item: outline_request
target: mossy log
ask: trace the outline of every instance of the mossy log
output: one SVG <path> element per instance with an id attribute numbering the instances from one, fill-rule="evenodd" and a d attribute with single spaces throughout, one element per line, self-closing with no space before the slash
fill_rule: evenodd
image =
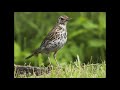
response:
<path id="1" fill-rule="evenodd" d="M 51 69 L 52 71 L 52 66 L 46 67 L 40 67 L 28 66 L 14 65 L 14 73 L 18 75 L 22 74 L 31 75 L 37 75 L 35 76 L 43 75 L 45 72 L 46 74 L 50 73 Z"/>

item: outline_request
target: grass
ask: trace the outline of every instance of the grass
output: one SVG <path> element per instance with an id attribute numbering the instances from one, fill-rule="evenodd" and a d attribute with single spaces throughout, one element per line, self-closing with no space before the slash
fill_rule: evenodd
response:
<path id="1" fill-rule="evenodd" d="M 16 76 L 15 72 L 14 74 L 14 78 L 106 78 L 106 64 L 104 60 L 100 65 L 100 63 L 92 64 L 84 64 L 82 65 L 79 59 L 79 57 L 77 57 L 77 61 L 73 63 L 67 64 L 60 64 L 60 66 L 53 66 L 53 68 L 50 73 L 46 74 L 45 72 L 43 75 L 39 76 L 34 75 L 28 76 L 25 75 L 27 74 L 22 75 L 18 75 Z"/>

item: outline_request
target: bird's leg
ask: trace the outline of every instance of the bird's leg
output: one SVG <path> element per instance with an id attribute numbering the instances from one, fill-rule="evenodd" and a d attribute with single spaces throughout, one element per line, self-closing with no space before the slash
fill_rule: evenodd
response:
<path id="1" fill-rule="evenodd" d="M 48 53 L 47 56 L 48 54 L 48 59 L 51 66 L 51 64 L 50 55 Z"/>
<path id="2" fill-rule="evenodd" d="M 55 51 L 53 55 L 54 58 L 58 66 L 59 66 L 58 61 L 57 63 L 56 55 L 57 51 Z"/>
<path id="3" fill-rule="evenodd" d="M 36 60 L 34 60 L 35 64 L 36 67 L 38 65 L 36 64 L 40 61 L 38 59 Z M 35 57 L 39 58 L 38 57 L 38 54 L 35 54 Z"/>
<path id="4" fill-rule="evenodd" d="M 49 63 L 48 68 L 53 69 L 53 67 L 51 63 L 51 61 L 48 53 L 48 57 Z"/>

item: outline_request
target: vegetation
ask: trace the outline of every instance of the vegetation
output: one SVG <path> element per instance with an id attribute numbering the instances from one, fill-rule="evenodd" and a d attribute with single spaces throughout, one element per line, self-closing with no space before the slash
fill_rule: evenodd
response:
<path id="1" fill-rule="evenodd" d="M 79 57 L 80 56 L 77 56 L 77 60 L 73 63 L 67 64 L 67 65 L 62 63 L 62 64 L 59 65 L 61 66 L 53 66 L 53 69 L 51 71 L 47 70 L 46 71 L 50 73 L 43 72 L 42 75 L 37 76 L 36 74 L 32 74 L 30 73 L 29 75 L 25 73 L 23 74 L 17 74 L 15 71 L 14 76 L 16 78 L 105 78 L 106 76 L 106 71 L 105 73 L 106 69 L 106 65 L 105 62 L 102 62 L 100 65 L 99 63 L 93 64 L 89 64 L 89 63 L 85 65 L 86 64 L 81 64 Z"/>
<path id="2" fill-rule="evenodd" d="M 33 57 L 27 61 L 23 59 L 30 54 L 33 50 L 39 47 L 42 41 L 50 30 L 51 30 L 57 21 L 57 18 L 62 15 L 66 15 L 72 18 L 72 20 L 68 22 L 67 28 L 68 34 L 68 40 L 64 47 L 60 50 L 58 51 L 57 55 L 57 59 L 58 61 L 62 66 L 65 70 L 64 72 L 62 68 L 60 71 L 62 75 L 62 76 L 59 77 L 105 77 L 105 63 L 104 64 L 102 63 L 106 61 L 106 13 L 104 12 L 15 12 L 14 15 L 14 63 L 20 65 L 26 65 L 30 64 L 32 66 L 39 66 L 43 65 L 48 66 L 49 62 L 45 54 L 41 55 L 41 54 L 37 57 Z M 80 56 L 80 60 L 81 64 L 85 64 L 84 67 L 87 67 L 82 70 L 78 71 L 80 67 L 78 69 L 74 63 L 75 61 L 76 63 L 76 55 Z M 50 58 L 53 65 L 55 65 L 56 64 L 52 54 L 51 53 Z M 91 71 L 94 67 L 95 66 L 90 64 L 94 64 L 98 66 L 96 67 L 95 68 L 96 76 L 94 76 L 93 72 Z M 52 74 L 54 74 L 56 73 L 54 73 L 56 69 L 54 69 Z M 76 75 L 72 76 L 71 73 Z M 54 77 L 54 75 L 53 76 L 48 76 L 49 77 Z M 47 76 L 40 76 L 43 77 L 47 77 Z M 101 75 L 101 73 L 104 73 L 104 74 Z M 64 64 L 64 65 L 61 64 L 65 63 Z M 101 76 L 99 76 L 100 73 Z M 65 72 L 70 72 L 68 73 Z"/>

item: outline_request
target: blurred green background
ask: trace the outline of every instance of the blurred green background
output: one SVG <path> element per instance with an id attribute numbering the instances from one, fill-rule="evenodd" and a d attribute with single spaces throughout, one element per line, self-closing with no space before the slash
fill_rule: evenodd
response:
<path id="1" fill-rule="evenodd" d="M 67 26 L 68 36 L 68 40 L 64 47 L 60 50 L 59 50 L 57 54 L 57 58 L 58 62 L 63 63 L 68 63 L 76 61 L 77 56 L 78 54 L 82 63 L 89 63 L 87 62 L 94 63 L 100 63 L 106 59 L 106 13 L 104 12 L 15 12 L 14 15 L 14 62 L 15 64 L 24 65 L 25 63 L 28 64 L 36 66 L 39 66 L 44 64 L 48 64 L 49 62 L 47 59 L 46 55 L 43 55 L 39 54 L 39 57 L 33 57 L 26 61 L 26 60 L 23 59 L 28 56 L 33 50 L 39 47 L 42 41 L 50 30 L 51 30 L 56 23 L 59 16 L 64 15 L 66 15 L 72 18 L 72 20 L 68 22 Z M 50 56 L 51 60 L 54 65 L 55 61 L 53 58 L 53 52 Z"/>

